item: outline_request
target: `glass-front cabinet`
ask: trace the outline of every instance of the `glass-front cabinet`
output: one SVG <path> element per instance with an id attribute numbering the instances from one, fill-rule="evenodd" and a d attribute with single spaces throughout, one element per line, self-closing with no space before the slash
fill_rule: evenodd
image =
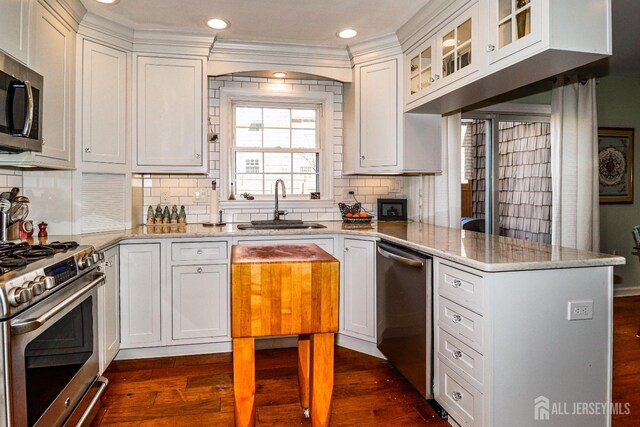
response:
<path id="1" fill-rule="evenodd" d="M 541 41 L 542 37 L 541 17 L 543 13 L 542 9 L 541 0 L 490 0 L 488 11 L 490 15 L 488 19 L 489 25 L 489 39 L 486 48 L 490 63 L 494 63 L 531 45 Z"/>
<path id="2" fill-rule="evenodd" d="M 461 14 L 451 20 L 438 31 L 405 55 L 405 68 L 406 72 L 405 87 L 405 104 L 409 104 L 431 93 L 435 90 L 462 77 L 478 69 L 475 58 L 477 45 L 478 7 L 476 3 Z"/>

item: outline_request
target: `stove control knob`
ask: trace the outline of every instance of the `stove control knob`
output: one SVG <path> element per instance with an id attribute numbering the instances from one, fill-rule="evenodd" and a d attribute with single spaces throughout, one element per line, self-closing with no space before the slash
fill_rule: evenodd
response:
<path id="1" fill-rule="evenodd" d="M 39 278 L 37 278 L 33 281 L 28 283 L 28 284 L 24 284 L 23 287 L 27 286 L 28 285 L 28 288 L 31 292 L 33 297 L 34 297 L 41 294 L 45 291 L 45 286 L 44 281 L 40 281 L 36 280 Z"/>
<path id="2" fill-rule="evenodd" d="M 14 307 L 27 302 L 32 299 L 32 293 L 30 289 L 25 287 L 20 287 L 18 288 L 12 288 L 9 292 L 8 298 L 10 303 Z"/>
<path id="3" fill-rule="evenodd" d="M 100 257 L 98 253 L 93 253 L 91 256 L 91 260 L 92 260 L 94 264 L 100 262 Z"/>
<path id="4" fill-rule="evenodd" d="M 103 261 L 105 259 L 105 255 L 104 252 L 98 252 L 99 261 Z"/>
<path id="5" fill-rule="evenodd" d="M 90 256 L 80 260 L 78 263 L 78 268 L 79 266 L 80 270 L 83 270 L 93 265 L 94 262 L 93 261 L 91 257 L 92 256 Z"/>
<path id="6" fill-rule="evenodd" d="M 55 287 L 56 285 L 55 277 L 49 276 L 40 275 L 35 278 L 34 281 L 35 282 L 42 284 L 44 290 L 49 290 Z M 38 293 L 34 294 L 38 296 Z"/>

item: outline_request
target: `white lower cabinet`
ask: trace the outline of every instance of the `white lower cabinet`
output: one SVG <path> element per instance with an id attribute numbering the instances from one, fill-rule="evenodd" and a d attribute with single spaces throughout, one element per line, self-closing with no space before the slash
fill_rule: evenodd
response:
<path id="1" fill-rule="evenodd" d="M 110 249 L 105 252 L 105 262 L 104 266 L 105 284 L 98 288 L 99 331 L 99 358 L 100 372 L 103 373 L 117 354 L 120 348 L 120 301 L 119 297 L 120 293 L 119 282 L 119 251 L 117 246 Z"/>
<path id="2" fill-rule="evenodd" d="M 171 296 L 172 306 L 172 340 L 224 337 L 228 337 L 229 331 L 228 323 L 229 309 L 229 281 L 227 265 L 202 265 L 192 266 L 172 266 Z"/>
<path id="3" fill-rule="evenodd" d="M 342 286 L 341 286 L 343 298 L 340 333 L 376 343 L 375 314 L 375 252 L 376 242 L 367 240 L 345 238 L 343 242 L 344 253 Z"/>
<path id="4" fill-rule="evenodd" d="M 161 247 L 160 243 L 126 244 L 120 246 L 121 312 L 121 348 L 131 348 L 157 346 L 162 344 L 161 317 Z"/>

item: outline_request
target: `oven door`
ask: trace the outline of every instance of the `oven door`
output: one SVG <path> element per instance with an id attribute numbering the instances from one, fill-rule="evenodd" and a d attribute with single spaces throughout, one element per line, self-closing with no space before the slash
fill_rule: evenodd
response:
<path id="1" fill-rule="evenodd" d="M 104 282 L 104 275 L 96 272 L 85 275 L 10 321 L 11 386 L 10 398 L 12 426 L 59 426 L 65 421 L 98 374 L 97 286 Z"/>

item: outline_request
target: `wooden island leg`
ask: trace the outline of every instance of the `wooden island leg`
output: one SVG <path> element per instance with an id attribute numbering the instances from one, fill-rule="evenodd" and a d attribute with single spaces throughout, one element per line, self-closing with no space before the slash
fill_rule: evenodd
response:
<path id="1" fill-rule="evenodd" d="M 310 393 L 310 335 L 306 334 L 301 334 L 298 338 L 298 374 L 300 401 L 302 408 L 306 410 L 310 407 L 310 399 L 309 401 Z"/>
<path id="2" fill-rule="evenodd" d="M 233 338 L 233 368 L 234 400 L 235 426 L 242 427 L 255 426 L 255 351 L 254 338 Z"/>
<path id="3" fill-rule="evenodd" d="M 320 333 L 311 335 L 311 423 L 313 427 L 325 427 L 329 425 L 334 375 L 334 333 Z"/>

